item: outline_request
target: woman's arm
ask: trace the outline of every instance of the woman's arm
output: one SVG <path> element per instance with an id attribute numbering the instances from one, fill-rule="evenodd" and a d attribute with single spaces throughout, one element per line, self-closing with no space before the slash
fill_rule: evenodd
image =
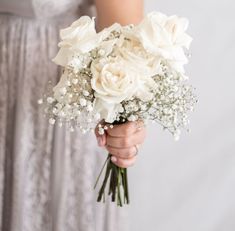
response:
<path id="1" fill-rule="evenodd" d="M 143 0 L 95 0 L 96 7 L 97 11 L 97 30 L 101 30 L 105 27 L 109 26 L 116 22 L 120 23 L 122 25 L 132 24 L 136 24 L 140 22 L 142 20 L 143 16 L 143 3 L 144 5 Z"/>

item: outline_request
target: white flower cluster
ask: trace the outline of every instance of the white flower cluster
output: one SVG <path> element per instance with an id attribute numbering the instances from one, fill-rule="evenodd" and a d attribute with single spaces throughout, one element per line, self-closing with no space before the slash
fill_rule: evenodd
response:
<path id="1" fill-rule="evenodd" d="M 56 64 L 63 66 L 64 70 L 59 83 L 49 91 L 39 103 L 43 103 L 46 112 L 49 116 L 49 122 L 53 125 L 57 119 L 60 124 L 69 123 L 72 131 L 76 125 L 84 132 L 93 129 L 99 120 L 103 120 L 108 123 L 142 120 L 149 120 L 159 123 L 178 139 L 180 128 L 188 124 L 187 112 L 193 109 L 196 99 L 193 93 L 193 89 L 185 83 L 186 78 L 184 68 L 188 60 L 184 49 L 188 49 L 192 39 L 186 32 L 188 21 L 184 18 L 173 16 L 169 17 L 161 13 L 154 12 L 147 15 L 139 25 L 122 26 L 116 23 L 98 33 L 96 32 L 94 19 L 84 15 L 67 28 L 60 31 L 61 41 L 59 45 L 60 49 L 57 55 L 53 60 Z"/>

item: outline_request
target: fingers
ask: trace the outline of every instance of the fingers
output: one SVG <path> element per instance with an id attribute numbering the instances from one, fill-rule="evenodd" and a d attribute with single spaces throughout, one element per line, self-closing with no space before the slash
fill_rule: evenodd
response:
<path id="1" fill-rule="evenodd" d="M 106 146 L 107 151 L 118 158 L 120 158 L 127 159 L 132 157 L 136 155 L 137 151 L 135 146 L 133 146 L 129 148 L 122 148 L 124 149 L 109 147 L 111 146 Z"/>
<path id="2" fill-rule="evenodd" d="M 120 158 L 115 157 L 117 156 L 112 156 L 111 159 L 112 162 L 116 165 L 123 168 L 127 168 L 134 165 L 135 162 L 137 158 L 137 156 L 134 156 L 130 158 L 126 159 Z"/>
<path id="3" fill-rule="evenodd" d="M 116 137 L 123 137 L 128 136 L 136 132 L 145 125 L 143 121 L 136 121 L 134 122 L 127 122 L 122 124 L 116 125 L 114 125 L 112 129 L 108 129 L 107 131 L 108 135 Z"/>
<path id="4" fill-rule="evenodd" d="M 108 135 L 107 134 L 106 141 L 106 145 L 110 147 L 117 148 L 129 148 L 137 144 L 142 144 L 144 141 L 146 134 L 146 130 L 145 128 L 129 136 L 121 137 L 115 137 Z"/>
<path id="5" fill-rule="evenodd" d="M 123 124 L 118 125 L 114 125 L 113 128 L 109 128 L 103 132 L 105 133 L 101 135 L 98 133 L 99 129 L 98 124 L 95 130 L 95 134 L 97 138 L 98 146 L 105 147 L 112 156 L 111 161 L 116 165 L 120 167 L 126 168 L 132 166 L 135 162 L 137 157 L 136 156 L 137 149 L 135 146 L 143 143 L 146 136 L 146 129 L 144 123 L 141 121 L 136 121 L 134 122 L 127 122 Z M 103 123 L 101 120 L 101 124 Z"/>

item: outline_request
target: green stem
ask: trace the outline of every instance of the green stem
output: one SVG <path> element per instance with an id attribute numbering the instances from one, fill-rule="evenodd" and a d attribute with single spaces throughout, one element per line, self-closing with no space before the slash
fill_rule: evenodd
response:
<path id="1" fill-rule="evenodd" d="M 129 195 L 128 182 L 127 171 L 126 167 L 124 171 L 125 185 L 125 195 L 127 202 L 128 205 L 130 201 L 129 200 Z"/>
<path id="2" fill-rule="evenodd" d="M 117 181 L 118 180 L 117 171 L 115 170 L 116 168 L 117 167 L 113 164 L 112 163 L 113 167 L 113 171 L 112 169 L 113 174 L 112 185 L 112 199 L 111 197 L 112 202 L 115 202 L 116 198 Z"/>
<path id="3" fill-rule="evenodd" d="M 105 189 L 107 181 L 109 177 L 111 168 L 110 164 L 107 164 L 107 166 L 104 180 L 99 192 L 97 200 L 99 202 L 102 198 L 102 197 L 105 193 Z"/>
<path id="4" fill-rule="evenodd" d="M 121 187 L 121 169 L 119 168 L 117 169 L 118 173 L 118 186 L 117 184 L 118 190 L 118 198 L 117 205 L 121 206 L 122 208 L 122 203 L 121 192 L 120 187 L 121 189 L 120 185 Z"/>
<path id="5" fill-rule="evenodd" d="M 109 154 L 105 161 L 99 174 L 96 181 L 93 189 L 95 189 L 99 180 L 100 177 L 106 164 L 110 157 L 110 156 Z"/>
<path id="6" fill-rule="evenodd" d="M 128 188 L 127 173 L 127 169 L 125 168 L 121 168 L 117 166 L 110 160 L 111 154 L 109 154 L 101 171 L 102 172 L 105 165 L 107 162 L 107 165 L 104 179 L 98 195 L 97 201 L 100 202 L 103 197 L 103 202 L 105 202 L 105 189 L 107 182 L 110 176 L 109 188 L 109 192 L 108 193 L 111 197 L 111 201 L 115 203 L 116 197 L 116 193 L 117 195 L 117 205 L 122 207 L 124 202 L 124 204 L 129 204 L 129 195 Z M 96 186 L 101 174 L 101 172 L 96 182 Z M 125 201 L 122 201 L 122 190 L 120 189 L 123 189 L 123 200 Z"/>

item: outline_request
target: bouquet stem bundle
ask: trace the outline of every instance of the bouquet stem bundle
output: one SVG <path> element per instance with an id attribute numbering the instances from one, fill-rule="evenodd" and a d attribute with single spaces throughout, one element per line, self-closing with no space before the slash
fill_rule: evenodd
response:
<path id="1" fill-rule="evenodd" d="M 108 154 L 108 156 L 103 166 L 95 184 L 94 188 L 95 188 L 97 184 L 105 166 L 106 164 L 106 170 L 104 179 L 101 187 L 98 194 L 97 202 L 100 202 L 103 197 L 103 202 L 105 202 L 105 190 L 108 180 L 109 179 L 110 179 L 109 184 L 109 188 L 108 195 L 111 196 L 111 201 L 113 202 L 117 201 L 117 205 L 121 207 L 125 204 L 129 204 L 129 194 L 128 187 L 127 170 L 126 168 L 122 168 L 115 165 L 111 160 L 111 154 Z"/>

